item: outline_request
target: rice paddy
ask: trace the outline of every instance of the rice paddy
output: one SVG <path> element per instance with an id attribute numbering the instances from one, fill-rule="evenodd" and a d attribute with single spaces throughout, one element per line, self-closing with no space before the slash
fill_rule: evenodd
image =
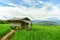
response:
<path id="1" fill-rule="evenodd" d="M 32 30 L 21 30 L 16 32 L 14 36 L 13 36 L 11 40 L 60 40 L 60 27 L 58 26 L 45 26 L 41 25 L 43 26 L 37 25 L 33 25 Z"/>

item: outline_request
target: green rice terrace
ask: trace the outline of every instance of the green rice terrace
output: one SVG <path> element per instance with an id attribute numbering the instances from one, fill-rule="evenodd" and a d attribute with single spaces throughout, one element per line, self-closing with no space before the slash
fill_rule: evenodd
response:
<path id="1" fill-rule="evenodd" d="M 0 24 L 0 39 L 2 37 L 10 31 L 10 28 L 8 24 Z"/>
<path id="2" fill-rule="evenodd" d="M 47 26 L 39 25 L 35 24 L 37 25 L 32 25 L 32 30 L 23 30 L 25 29 L 18 31 L 17 30 L 11 39 L 12 40 L 60 40 L 60 26 Z M 0 24 L 0 37 L 1 37 L 7 33 L 8 33 L 10 28 L 8 24 Z"/>

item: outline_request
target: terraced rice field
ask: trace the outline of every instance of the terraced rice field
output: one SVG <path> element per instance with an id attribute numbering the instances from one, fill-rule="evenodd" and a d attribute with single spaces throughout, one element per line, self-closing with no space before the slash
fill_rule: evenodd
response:
<path id="1" fill-rule="evenodd" d="M 10 29 L 9 24 L 0 24 L 0 39 L 2 37 L 10 31 Z"/>
<path id="2" fill-rule="evenodd" d="M 33 25 L 32 28 L 32 30 L 21 30 L 16 32 L 14 36 L 13 36 L 11 40 L 60 40 L 60 26 L 49 26 L 37 25 Z"/>
<path id="3" fill-rule="evenodd" d="M 49 26 L 37 25 L 38 24 L 32 26 L 32 30 L 24 30 L 16 31 L 14 35 L 11 39 L 12 40 L 60 40 L 60 26 Z M 0 24 L 0 38 L 9 32 L 10 29 L 9 24 Z"/>

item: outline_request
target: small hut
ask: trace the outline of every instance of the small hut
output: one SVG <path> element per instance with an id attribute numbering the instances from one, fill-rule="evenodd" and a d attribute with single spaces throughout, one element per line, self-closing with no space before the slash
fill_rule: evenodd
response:
<path id="1" fill-rule="evenodd" d="M 18 29 L 16 30 L 23 29 L 31 29 L 30 23 L 31 25 L 31 20 L 29 18 L 25 17 L 23 18 L 13 18 L 8 20 L 11 28 L 14 29 Z"/>

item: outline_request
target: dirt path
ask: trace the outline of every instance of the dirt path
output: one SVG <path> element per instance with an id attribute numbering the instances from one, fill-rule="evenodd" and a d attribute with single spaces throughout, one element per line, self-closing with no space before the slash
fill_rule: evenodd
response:
<path id="1" fill-rule="evenodd" d="M 10 38 L 14 33 L 16 31 L 12 30 L 10 32 L 0 39 L 2 40 L 6 40 Z"/>

